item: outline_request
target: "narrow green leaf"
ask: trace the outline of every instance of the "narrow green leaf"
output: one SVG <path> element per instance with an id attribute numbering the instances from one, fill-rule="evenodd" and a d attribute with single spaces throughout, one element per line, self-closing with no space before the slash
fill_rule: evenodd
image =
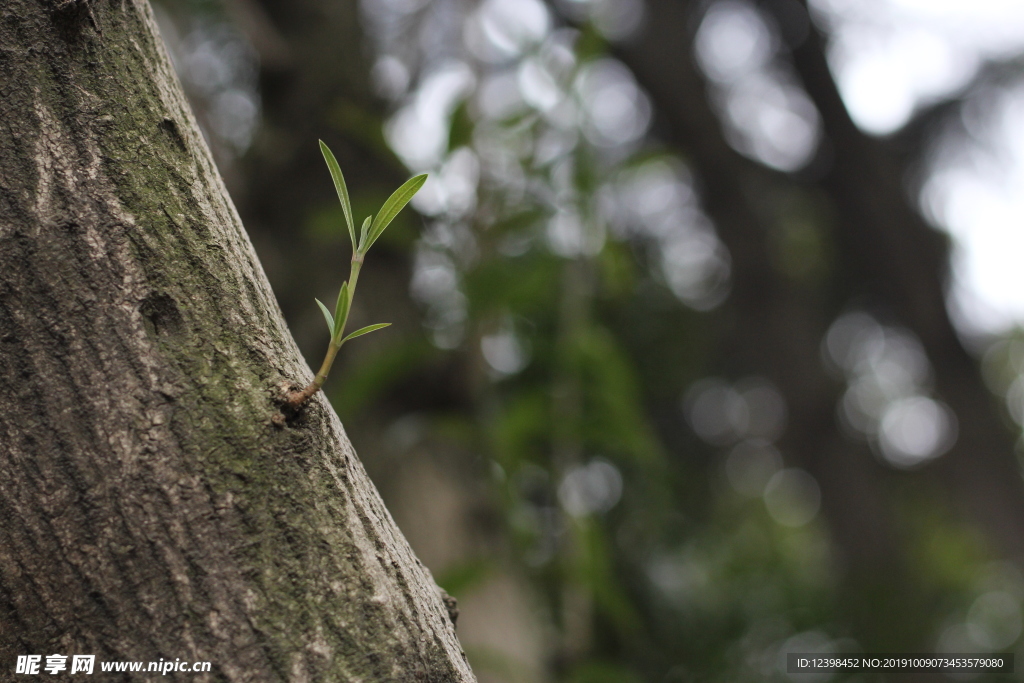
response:
<path id="1" fill-rule="evenodd" d="M 321 139 L 319 142 L 322 153 L 329 168 L 343 211 L 347 227 L 354 250 L 357 245 L 356 241 L 352 209 L 346 184 L 340 167 L 334 155 L 325 143 Z"/>
<path id="2" fill-rule="evenodd" d="M 371 223 L 372 216 L 368 216 L 364 221 L 362 225 L 360 237 L 360 249 L 364 254 L 368 247 L 366 244 L 366 240 L 369 227 Z"/>
<path id="3" fill-rule="evenodd" d="M 332 339 L 338 339 L 343 331 L 344 327 L 346 323 L 351 301 L 350 300 L 348 282 L 346 281 L 342 286 L 337 301 L 334 318 L 334 324 L 332 334 Z"/>
<path id="4" fill-rule="evenodd" d="M 371 225 L 368 236 L 368 241 L 363 249 L 368 250 L 384 230 L 409 202 L 427 180 L 427 174 L 421 174 L 408 180 L 390 196 L 384 204 Z"/>
<path id="5" fill-rule="evenodd" d="M 382 323 L 380 324 L 375 324 L 364 327 L 349 334 L 342 340 L 342 344 L 353 338 L 358 337 L 383 328 L 391 325 L 391 323 Z"/>
<path id="6" fill-rule="evenodd" d="M 328 325 L 329 331 L 332 337 L 334 336 L 334 319 L 328 308 L 319 300 L 315 299 L 323 314 Z"/>

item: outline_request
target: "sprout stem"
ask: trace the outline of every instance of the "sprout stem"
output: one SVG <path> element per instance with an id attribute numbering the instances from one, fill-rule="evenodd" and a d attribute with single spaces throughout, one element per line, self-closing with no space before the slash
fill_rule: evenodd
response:
<path id="1" fill-rule="evenodd" d="M 300 391 L 290 392 L 287 398 L 287 404 L 292 410 L 297 410 L 321 388 L 326 379 L 337 354 L 343 344 L 344 334 L 348 315 L 347 313 L 345 319 L 340 322 L 337 335 L 332 336 L 326 355 L 319 370 L 310 384 Z M 352 255 L 349 281 L 349 301 L 353 300 L 357 282 L 365 254 L 356 249 Z"/>

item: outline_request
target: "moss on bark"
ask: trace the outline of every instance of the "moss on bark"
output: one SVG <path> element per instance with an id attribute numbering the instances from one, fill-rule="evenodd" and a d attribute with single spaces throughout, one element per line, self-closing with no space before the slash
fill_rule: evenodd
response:
<path id="1" fill-rule="evenodd" d="M 185 660 L 213 662 L 211 675 L 182 674 L 182 681 L 473 681 L 431 574 L 416 559 L 366 476 L 337 418 L 320 394 L 283 429 L 271 423 L 282 383 L 310 379 L 182 95 L 144 1 L 101 0 L 88 5 L 12 0 L 0 10 L 0 120 L 6 131 L 0 138 L 0 468 L 0 642 L 0 663 L 24 654 L 96 654 L 100 660 Z"/>

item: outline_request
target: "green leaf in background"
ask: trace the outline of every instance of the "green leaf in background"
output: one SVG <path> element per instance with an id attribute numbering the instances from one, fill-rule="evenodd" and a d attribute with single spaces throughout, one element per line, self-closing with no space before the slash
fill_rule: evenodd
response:
<path id="1" fill-rule="evenodd" d="M 376 400 L 423 371 L 437 358 L 437 349 L 424 338 L 415 337 L 411 340 L 397 339 L 385 349 L 367 353 L 358 364 L 354 364 L 343 383 L 336 385 L 331 394 L 331 402 L 343 420 L 354 418 L 364 411 L 372 408 Z"/>
<path id="2" fill-rule="evenodd" d="M 568 679 L 571 683 L 640 683 L 643 679 L 629 669 L 615 661 L 586 661 L 575 667 Z"/>
<path id="3" fill-rule="evenodd" d="M 587 437 L 637 461 L 653 464 L 662 461 L 663 452 L 641 408 L 642 402 L 640 391 L 632 366 L 614 338 L 605 327 L 591 326 L 576 336 L 570 347 L 571 359 L 592 400 L 588 404 L 588 418 L 583 422 Z"/>
<path id="4" fill-rule="evenodd" d="M 420 174 L 408 180 L 391 195 L 382 207 L 371 225 L 368 236 L 368 241 L 364 248 L 366 251 L 373 244 L 383 231 L 415 195 L 425 182 L 428 174 Z"/>
<path id="5" fill-rule="evenodd" d="M 535 386 L 515 392 L 509 396 L 504 410 L 497 416 L 487 435 L 491 443 L 498 461 L 505 468 L 514 470 L 543 452 L 547 437 L 552 429 L 550 391 L 545 387 Z"/>
<path id="6" fill-rule="evenodd" d="M 579 523 L 577 539 L 583 549 L 576 561 L 574 569 L 578 580 L 589 587 L 597 608 L 610 619 L 609 623 L 623 637 L 628 638 L 630 633 L 635 633 L 642 628 L 642 619 L 618 581 L 612 563 L 612 555 L 605 529 L 600 524 L 584 522 Z M 624 681 L 629 679 L 615 677 L 615 681 Z"/>
<path id="7" fill-rule="evenodd" d="M 349 340 L 369 333 L 391 325 L 391 323 L 383 323 L 379 324 L 375 324 L 364 327 L 349 334 L 341 341 L 343 343 Z"/>
<path id="8" fill-rule="evenodd" d="M 321 139 L 319 142 L 322 153 L 329 168 L 344 214 L 347 227 L 352 243 L 353 249 L 357 248 L 352 210 L 346 183 L 339 165 L 334 155 L 325 143 Z"/>
<path id="9" fill-rule="evenodd" d="M 314 299 L 320 308 L 324 316 L 328 326 L 330 334 L 334 337 L 334 319 L 328 308 L 318 299 Z"/>
<path id="10" fill-rule="evenodd" d="M 494 561 L 481 558 L 476 558 L 456 564 L 438 575 L 437 582 L 446 592 L 455 597 L 460 598 L 471 589 L 484 583 L 495 571 Z"/>
<path id="11" fill-rule="evenodd" d="M 455 110 L 452 114 L 449 128 L 448 145 L 448 151 L 450 152 L 460 147 L 472 145 L 473 139 L 473 133 L 475 124 L 472 116 L 469 112 L 469 107 L 466 101 L 463 101 Z"/>
<path id="12" fill-rule="evenodd" d="M 348 283 L 347 280 L 342 286 L 337 301 L 334 319 L 334 325 L 331 338 L 335 339 L 339 338 L 346 322 L 351 301 L 350 302 Z"/>

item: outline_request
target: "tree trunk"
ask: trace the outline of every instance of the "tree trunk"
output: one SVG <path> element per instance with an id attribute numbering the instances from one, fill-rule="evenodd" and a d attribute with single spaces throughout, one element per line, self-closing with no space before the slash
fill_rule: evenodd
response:
<path id="1" fill-rule="evenodd" d="M 473 681 L 439 591 L 389 516 L 356 457 L 338 419 L 320 394 L 283 427 L 274 425 L 282 385 L 310 379 L 185 101 L 144 0 L 9 0 L 0 11 L 0 193 L 0 575 L 0 666 L 7 672 L 18 655 L 92 654 L 102 661 L 210 661 L 211 674 L 177 674 L 186 681 Z"/>

